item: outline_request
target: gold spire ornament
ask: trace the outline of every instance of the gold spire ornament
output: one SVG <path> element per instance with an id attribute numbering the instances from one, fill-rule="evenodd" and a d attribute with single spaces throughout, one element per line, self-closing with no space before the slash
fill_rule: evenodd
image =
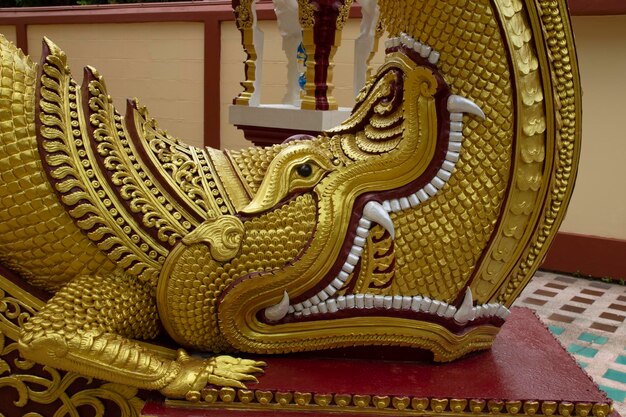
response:
<path id="1" fill-rule="evenodd" d="M 390 35 L 385 62 L 362 89 L 350 117 L 339 126 L 311 139 L 304 137 L 274 147 L 224 151 L 189 146 L 164 132 L 137 101 L 129 101 L 124 114 L 115 110 L 102 75 L 88 66 L 81 86 L 73 80 L 64 52 L 46 38 L 41 65 L 36 65 L 3 37 L 0 41 L 2 96 L 0 103 L 0 261 L 22 283 L 51 295 L 42 301 L 3 277 L 0 290 L 19 297 L 30 313 L 18 322 L 0 316 L 0 334 L 12 340 L 22 357 L 34 363 L 139 389 L 156 390 L 169 397 L 198 400 L 204 386 L 243 387 L 263 372 L 264 362 L 218 354 L 275 354 L 374 345 L 392 345 L 430 350 L 435 361 L 450 361 L 475 350 L 488 349 L 509 313 L 508 309 L 538 267 L 564 215 L 572 191 L 580 147 L 580 85 L 566 1 L 494 0 L 380 0 L 380 23 Z M 176 352 L 156 346 L 153 339 L 164 333 L 182 348 Z M 209 357 L 190 356 L 183 348 L 217 354 Z"/>

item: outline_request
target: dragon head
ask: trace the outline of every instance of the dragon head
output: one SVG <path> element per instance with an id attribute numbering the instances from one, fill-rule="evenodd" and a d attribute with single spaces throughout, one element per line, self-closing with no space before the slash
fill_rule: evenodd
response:
<path id="1" fill-rule="evenodd" d="M 455 283 L 455 291 L 440 291 L 419 283 L 416 271 L 405 273 L 406 268 L 417 270 L 426 254 L 411 248 L 410 239 L 420 235 L 414 231 L 417 210 L 439 195 L 454 172 L 463 141 L 463 113 L 477 120 L 485 118 L 482 110 L 472 101 L 453 94 L 434 64 L 417 52 L 406 35 L 404 41 L 389 48 L 387 60 L 374 80 L 365 87 L 351 116 L 344 124 L 315 140 L 287 145 L 272 160 L 252 202 L 241 211 L 244 216 L 261 216 L 278 210 L 296 222 L 312 221 L 296 257 L 279 268 L 234 280 L 223 293 L 219 307 L 220 327 L 227 340 L 239 349 L 269 352 L 284 352 L 370 344 L 395 344 L 424 347 L 431 345 L 430 336 L 438 335 L 435 326 L 445 329 L 451 337 L 467 337 L 466 323 L 475 318 L 470 290 L 464 290 L 466 282 Z M 503 308 L 476 321 L 482 325 L 475 339 L 485 338 L 484 328 L 500 325 L 507 309 Z M 457 303 L 459 290 L 468 293 L 465 310 Z M 448 350 L 445 340 L 439 339 L 441 353 Z M 300 219 L 298 213 L 311 213 Z"/>

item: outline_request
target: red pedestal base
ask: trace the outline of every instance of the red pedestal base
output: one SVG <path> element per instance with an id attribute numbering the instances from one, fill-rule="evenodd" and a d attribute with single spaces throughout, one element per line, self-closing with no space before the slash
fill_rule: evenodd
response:
<path id="1" fill-rule="evenodd" d="M 317 417 L 344 413 L 352 415 L 477 415 L 552 415 L 588 417 L 606 417 L 611 414 L 610 401 L 530 310 L 515 308 L 489 351 L 474 354 L 452 363 L 444 364 L 404 361 L 357 360 L 313 357 L 309 358 L 272 357 L 264 358 L 268 365 L 258 384 L 250 384 L 247 390 L 223 389 L 206 389 L 202 402 L 190 403 L 182 401 L 148 402 L 144 409 L 144 416 L 215 416 L 226 417 L 282 415 L 287 416 L 313 412 Z"/>
<path id="2" fill-rule="evenodd" d="M 237 128 L 243 131 L 245 139 L 251 142 L 256 146 L 265 147 L 283 143 L 288 138 L 295 135 L 310 135 L 314 137 L 322 132 L 316 131 L 309 131 L 275 128 L 269 128 L 256 126 L 240 125 L 236 125 Z"/>

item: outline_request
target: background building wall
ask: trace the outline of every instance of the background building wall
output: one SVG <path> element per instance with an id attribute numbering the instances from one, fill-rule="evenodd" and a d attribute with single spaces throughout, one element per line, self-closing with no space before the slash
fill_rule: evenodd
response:
<path id="1" fill-rule="evenodd" d="M 125 114 L 127 98 L 138 98 L 140 103 L 147 107 L 151 116 L 159 122 L 159 126 L 191 144 L 198 146 L 203 145 L 203 113 L 204 61 L 203 52 L 204 32 L 203 25 L 198 22 L 163 22 L 159 23 L 119 23 L 52 25 L 28 25 L 29 55 L 38 63 L 41 56 L 41 43 L 44 36 L 50 38 L 66 53 L 73 76 L 80 83 L 83 77 L 83 67 L 87 65 L 95 67 L 104 78 L 109 92 L 119 112 Z"/>
<path id="2" fill-rule="evenodd" d="M 582 147 L 578 177 L 574 194 L 561 230 L 569 232 L 622 239 L 626 239 L 626 128 L 626 83 L 624 79 L 626 72 L 626 16 L 577 16 L 573 18 L 583 90 L 583 128 Z"/>
<path id="3" fill-rule="evenodd" d="M 0 34 L 4 35 L 8 40 L 14 43 L 16 42 L 16 27 L 11 25 L 0 25 Z"/>

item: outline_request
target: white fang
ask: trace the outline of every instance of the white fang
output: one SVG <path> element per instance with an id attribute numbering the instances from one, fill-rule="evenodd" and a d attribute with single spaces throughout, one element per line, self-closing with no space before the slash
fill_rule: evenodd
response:
<path id="1" fill-rule="evenodd" d="M 278 321 L 284 318 L 288 312 L 290 301 L 287 291 L 284 291 L 283 297 L 279 303 L 265 309 L 264 314 L 266 318 L 271 321 Z"/>
<path id="2" fill-rule="evenodd" d="M 448 99 L 447 108 L 450 113 L 467 113 L 472 114 L 479 117 L 484 120 L 485 119 L 485 115 L 481 108 L 477 104 L 470 100 L 464 97 L 456 95 L 451 95 Z"/>
<path id="3" fill-rule="evenodd" d="M 472 293 L 470 288 L 468 287 L 466 291 L 465 297 L 461 305 L 454 316 L 455 321 L 461 324 L 465 324 L 466 323 L 474 318 L 473 299 Z"/>
<path id="4" fill-rule="evenodd" d="M 395 231 L 393 223 L 387 211 L 380 203 L 373 201 L 369 201 L 365 206 L 363 212 L 363 217 L 372 222 L 380 224 L 390 235 L 393 240 L 395 237 Z"/>

